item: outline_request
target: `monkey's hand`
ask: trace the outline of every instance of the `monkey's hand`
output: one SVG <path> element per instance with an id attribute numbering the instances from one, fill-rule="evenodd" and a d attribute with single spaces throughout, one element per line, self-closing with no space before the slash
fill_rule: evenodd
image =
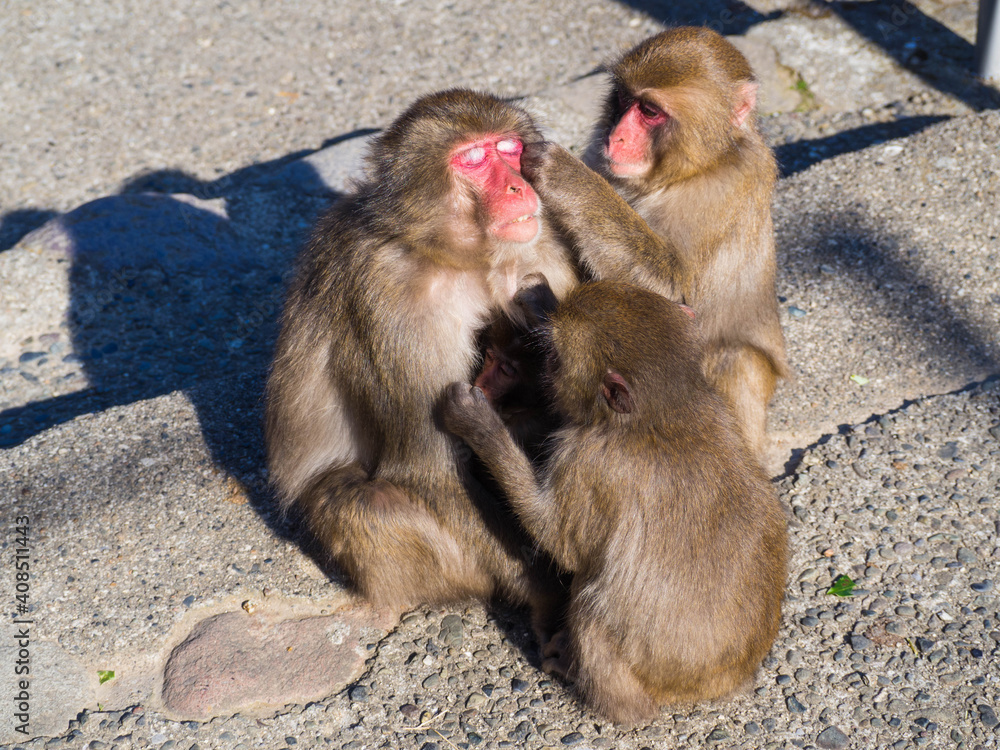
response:
<path id="1" fill-rule="evenodd" d="M 505 429 L 500 417 L 494 410 L 482 390 L 467 383 L 453 382 L 446 387 L 441 403 L 441 415 L 445 428 L 467 442 L 476 451 L 490 435 Z"/>
<path id="2" fill-rule="evenodd" d="M 558 301 L 548 284 L 547 280 L 542 273 L 532 273 L 523 278 L 513 299 L 514 308 L 521 312 L 525 323 L 529 329 L 535 329 L 546 323 L 558 305 Z"/>
<path id="3" fill-rule="evenodd" d="M 581 260 L 598 279 L 611 279 L 638 284 L 679 302 L 683 297 L 682 287 L 684 272 L 681 259 L 675 248 L 654 232 L 645 221 L 605 179 L 563 148 L 551 142 L 525 144 L 521 157 L 521 172 L 540 196 L 543 205 L 559 227 L 570 236 Z"/>
<path id="4" fill-rule="evenodd" d="M 521 156 L 521 172 L 540 195 L 548 207 L 555 209 L 560 214 L 571 209 L 563 202 L 572 199 L 574 193 L 589 192 L 595 189 L 600 190 L 601 183 L 607 184 L 603 179 L 563 147 L 553 142 L 543 141 L 525 144 Z M 573 189 L 565 190 L 570 184 Z M 597 182 L 591 182 L 596 178 Z"/>

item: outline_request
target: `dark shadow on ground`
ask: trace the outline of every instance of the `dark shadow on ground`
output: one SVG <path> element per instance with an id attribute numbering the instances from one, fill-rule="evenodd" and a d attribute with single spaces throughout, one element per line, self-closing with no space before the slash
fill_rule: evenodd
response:
<path id="1" fill-rule="evenodd" d="M 825 137 L 799 141 L 782 145 L 774 149 L 783 176 L 790 176 L 806 169 L 814 164 L 842 154 L 854 152 L 887 141 L 912 135 L 921 131 L 932 125 L 951 118 L 939 115 L 906 117 L 895 121 L 864 126 Z"/>
<path id="2" fill-rule="evenodd" d="M 24 209 L 10 212 L 0 217 L 0 252 L 9 249 L 17 244 L 23 237 L 49 220 L 58 215 L 55 211 L 40 209 Z"/>
<path id="3" fill-rule="evenodd" d="M 1000 371 L 1000 345 L 977 329 L 947 302 L 947 291 L 921 271 L 920 260 L 929 252 L 948 252 L 942 248 L 929 249 L 908 239 L 905 227 L 889 227 L 860 201 L 847 201 L 777 221 L 779 278 L 777 286 L 782 304 L 818 302 L 819 309 L 784 325 L 792 363 L 795 368 L 795 340 L 821 342 L 819 350 L 804 347 L 802 351 L 820 351 L 825 359 L 800 363 L 807 369 L 824 372 L 822 377 L 795 387 L 803 409 L 810 410 L 810 422 L 842 426 L 845 418 L 860 423 L 872 417 L 872 397 L 848 382 L 852 375 L 884 371 L 902 393 L 899 400 L 953 390 Z M 823 332 L 831 317 L 821 311 L 838 305 L 835 296 L 846 280 L 851 289 L 849 309 L 841 329 Z M 899 379 L 896 362 L 904 358 L 910 366 L 906 371 L 919 382 L 907 384 Z M 784 467 L 786 474 L 794 471 L 803 453 L 799 450 Z M 846 387 L 831 404 L 830 390 Z M 795 414 L 788 414 L 791 422 L 782 429 L 794 429 Z M 935 382 L 937 390 L 916 390 Z M 898 407 L 896 402 L 885 404 L 885 412 Z M 879 321 L 877 328 L 861 321 Z"/>
<path id="4" fill-rule="evenodd" d="M 815 5 L 828 8 L 839 16 L 862 36 L 880 47 L 902 67 L 920 77 L 925 83 L 965 103 L 977 111 L 1000 108 L 1000 92 L 975 78 L 975 47 L 950 29 L 921 11 L 907 0 L 864 2 L 825 2 L 821 0 L 812 0 Z"/>
<path id="5" fill-rule="evenodd" d="M 921 11 L 907 0 L 877 0 L 840 2 L 823 0 L 802 0 L 810 6 L 806 13 L 835 13 L 862 36 L 880 47 L 902 67 L 912 72 L 929 85 L 962 101 L 975 110 L 1000 108 L 1000 92 L 975 78 L 975 47 L 950 29 Z M 621 0 L 625 4 L 667 25 L 704 25 L 724 35 L 742 35 L 754 25 L 781 17 L 782 11 L 761 14 L 738 0 L 710 0 L 703 2 L 660 0 Z"/>
<path id="6" fill-rule="evenodd" d="M 777 11 L 764 15 L 739 0 L 707 0 L 703 2 L 694 2 L 690 0 L 624 0 L 626 4 L 664 24 L 672 26 L 691 25 L 706 26 L 724 35 L 740 35 L 756 24 L 780 17 L 782 11 Z"/>
<path id="7" fill-rule="evenodd" d="M 273 503 L 260 471 L 264 465 L 261 425 L 262 388 L 276 333 L 276 324 L 293 257 L 318 213 L 337 197 L 312 166 L 301 158 L 314 152 L 299 152 L 268 163 L 254 165 L 206 183 L 180 171 L 168 170 L 142 175 L 125 186 L 120 194 L 92 201 L 40 228 L 39 245 L 69 262 L 70 308 L 64 327 L 71 349 L 52 354 L 43 344 L 20 369 L 30 380 L 33 366 L 41 378 L 46 360 L 64 357 L 79 364 L 90 386 L 84 390 L 8 409 L 0 414 L 0 447 L 15 445 L 74 417 L 182 390 L 191 398 L 215 463 L 246 484 L 252 501 L 267 519 L 277 518 L 264 507 Z M 42 211 L 7 215 L 26 228 L 54 215 Z M 328 141 L 323 148 L 373 132 L 365 130 Z"/>

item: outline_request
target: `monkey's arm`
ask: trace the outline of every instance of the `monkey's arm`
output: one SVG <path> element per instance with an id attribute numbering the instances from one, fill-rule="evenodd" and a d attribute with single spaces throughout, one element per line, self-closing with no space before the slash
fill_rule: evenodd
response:
<path id="1" fill-rule="evenodd" d="M 549 142 L 525 144 L 521 157 L 522 174 L 529 180 L 560 227 L 569 234 L 582 262 L 600 279 L 628 281 L 651 289 L 677 302 L 682 302 L 684 270 L 679 254 L 651 229 L 638 213 L 621 197 L 607 181 L 559 145 Z"/>
<path id="2" fill-rule="evenodd" d="M 442 402 L 442 418 L 447 429 L 465 441 L 481 459 L 499 484 L 526 529 L 546 552 L 556 557 L 558 563 L 571 572 L 573 568 L 564 560 L 559 558 L 558 531 L 559 527 L 557 509 L 538 482 L 528 458 L 515 443 L 509 432 L 480 389 L 465 383 L 452 383 L 446 388 Z"/>

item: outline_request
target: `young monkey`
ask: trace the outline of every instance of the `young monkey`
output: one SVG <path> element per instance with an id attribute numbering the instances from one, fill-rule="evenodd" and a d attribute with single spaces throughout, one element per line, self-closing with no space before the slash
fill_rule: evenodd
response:
<path id="1" fill-rule="evenodd" d="M 548 439 L 558 426 L 558 419 L 542 384 L 545 361 L 545 353 L 535 333 L 559 303 L 541 273 L 532 273 L 521 280 L 520 297 L 532 299 L 531 309 L 522 305 L 495 319 L 480 336 L 483 353 L 483 363 L 473 382 L 501 417 L 515 441 L 535 464 L 544 454 Z"/>
<path id="2" fill-rule="evenodd" d="M 445 426 L 468 443 L 494 475 L 527 531 L 573 578 L 567 626 L 568 652 L 542 666 L 573 678 L 584 700 L 611 721 L 631 723 L 653 718 L 659 705 L 723 697 L 751 679 L 777 634 L 786 575 L 786 529 L 784 513 L 723 399 L 707 382 L 702 369 L 703 344 L 694 320 L 678 305 L 657 294 L 622 282 L 602 281 L 580 286 L 563 301 L 543 328 L 549 349 L 546 367 L 555 407 L 564 426 L 555 434 L 552 454 L 537 476 L 480 389 L 456 382 L 447 388 L 442 411 Z M 515 306 L 538 307 L 530 289 L 515 296 Z"/>
<path id="3" fill-rule="evenodd" d="M 789 374 L 775 291 L 776 262 L 770 203 L 777 172 L 774 156 L 756 127 L 754 114 L 758 84 L 746 59 L 729 41 L 707 28 L 680 27 L 650 37 L 626 53 L 610 67 L 611 87 L 586 160 L 615 190 L 563 149 L 548 143 L 532 144 L 522 159 L 524 174 L 541 196 L 550 215 L 571 237 L 583 265 L 595 278 L 629 281 L 694 307 L 705 342 L 704 371 L 709 381 L 734 408 L 747 441 L 760 460 L 767 458 L 766 411 L 778 379 Z"/>

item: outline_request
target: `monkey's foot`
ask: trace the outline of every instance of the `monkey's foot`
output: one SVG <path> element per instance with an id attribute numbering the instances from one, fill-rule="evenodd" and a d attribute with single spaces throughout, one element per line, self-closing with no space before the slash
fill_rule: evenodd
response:
<path id="1" fill-rule="evenodd" d="M 562 629 L 553 635 L 547 642 L 542 644 L 541 652 L 543 659 L 541 667 L 544 672 L 557 676 L 568 682 L 572 681 L 571 671 L 570 642 L 568 630 Z"/>

